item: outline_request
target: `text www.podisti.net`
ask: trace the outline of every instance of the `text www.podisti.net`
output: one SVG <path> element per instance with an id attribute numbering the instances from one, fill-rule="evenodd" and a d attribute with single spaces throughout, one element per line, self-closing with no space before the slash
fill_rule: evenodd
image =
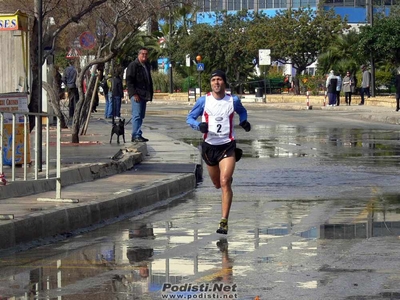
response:
<path id="1" fill-rule="evenodd" d="M 176 284 L 164 283 L 161 291 L 162 295 L 162 299 L 238 299 L 237 288 L 237 284 L 215 283 L 211 283 L 193 284 L 189 283 L 181 284 Z"/>

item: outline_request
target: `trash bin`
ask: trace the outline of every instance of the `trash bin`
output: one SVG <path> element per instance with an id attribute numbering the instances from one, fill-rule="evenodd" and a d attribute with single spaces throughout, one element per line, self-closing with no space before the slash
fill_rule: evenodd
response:
<path id="1" fill-rule="evenodd" d="M 256 96 L 256 98 L 262 98 L 263 96 L 263 88 L 257 87 L 259 88 L 255 88 Z"/>

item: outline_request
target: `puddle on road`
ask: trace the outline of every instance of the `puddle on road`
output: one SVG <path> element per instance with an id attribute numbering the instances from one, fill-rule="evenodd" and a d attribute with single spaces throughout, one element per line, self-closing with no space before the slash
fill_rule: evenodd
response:
<path id="1" fill-rule="evenodd" d="M 211 240 L 197 251 L 193 251 L 193 242 L 201 238 L 207 238 L 207 234 L 201 229 L 188 230 L 184 228 L 174 227 L 172 222 L 159 221 L 153 224 L 133 220 L 127 223 L 110 237 L 99 237 L 92 242 L 84 236 L 74 238 L 51 248 L 40 248 L 9 258 L 0 258 L 0 276 L 1 296 L 55 299 L 114 299 L 116 295 L 131 299 L 152 298 L 153 293 L 158 293 L 166 282 L 180 287 L 187 282 L 217 284 L 223 283 L 230 284 L 235 283 L 235 276 L 244 276 L 256 266 L 276 264 L 276 268 L 286 269 L 285 264 L 275 260 L 274 252 L 262 257 L 259 253 L 250 258 L 251 265 L 244 265 L 248 261 L 244 260 L 240 266 L 233 258 L 240 256 L 246 257 L 272 240 L 292 235 L 302 237 L 299 241 L 283 245 L 277 250 L 281 251 L 303 251 L 304 255 L 314 256 L 319 250 L 308 243 L 312 239 L 359 239 L 392 235 L 400 235 L 400 193 L 373 198 L 363 206 L 349 200 L 326 224 L 320 224 L 304 231 L 294 232 L 295 224 L 302 216 L 306 216 L 309 209 L 323 202 L 289 201 L 281 208 L 282 213 L 290 211 L 292 221 L 275 223 L 269 226 L 259 226 L 244 233 L 245 239 L 231 241 L 221 240 Z M 297 287 L 304 289 L 316 289 L 316 280 L 296 282 Z M 170 255 L 162 257 L 166 251 L 170 251 Z"/>
<path id="2" fill-rule="evenodd" d="M 84 236 L 74 238 L 52 247 L 37 248 L 25 253 L 18 254 L 13 257 L 0 259 L 0 286 L 5 287 L 0 289 L 1 297 L 25 297 L 31 299 L 96 299 L 114 299 L 116 295 L 122 295 L 130 299 L 141 299 L 151 293 L 160 291 L 165 283 L 179 284 L 189 277 L 199 273 L 203 280 L 211 283 L 228 282 L 232 280 L 232 261 L 229 256 L 228 249 L 228 244 L 226 240 L 214 241 L 210 244 L 212 248 L 199 253 L 193 258 L 191 252 L 187 254 L 173 253 L 165 258 L 156 258 L 179 244 L 184 247 L 203 235 L 200 231 L 174 231 L 170 223 L 166 222 L 155 225 L 132 222 L 130 230 L 123 229 L 118 234 L 117 243 L 108 238 L 95 239 L 95 242 L 86 240 Z"/>
<path id="3" fill-rule="evenodd" d="M 398 162 L 400 158 L 400 133 L 391 131 L 387 131 L 356 129 L 337 129 L 305 127 L 281 126 L 272 126 L 256 127 L 256 130 L 261 129 L 265 132 L 257 135 L 257 139 L 245 139 L 237 138 L 237 146 L 244 149 L 244 157 L 265 158 L 297 157 L 314 156 L 327 156 L 339 159 L 347 158 L 364 157 L 368 158 L 379 157 L 380 162 L 385 158 L 389 163 Z M 201 138 L 181 138 L 186 143 L 191 144 L 197 147 L 201 145 Z"/>
<path id="4" fill-rule="evenodd" d="M 293 234 L 306 239 L 362 239 L 374 237 L 396 236 L 400 236 L 400 194 L 393 194 L 387 195 L 383 194 L 377 198 L 373 198 L 364 205 L 354 204 L 346 204 L 332 217 L 323 224 L 313 226 L 307 230 L 298 232 L 294 231 L 292 221 L 287 223 L 277 223 L 272 226 L 256 228 L 247 232 L 260 239 L 265 239 L 285 236 Z M 319 205 L 316 202 L 310 201 L 308 205 L 310 206 Z M 296 200 L 296 204 L 300 203 Z M 305 201 L 302 205 L 306 205 Z M 352 201 L 346 200 L 350 203 Z"/>

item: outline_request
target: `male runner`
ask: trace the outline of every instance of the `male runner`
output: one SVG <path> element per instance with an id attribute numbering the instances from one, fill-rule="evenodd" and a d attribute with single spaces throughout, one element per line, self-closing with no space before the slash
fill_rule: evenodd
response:
<path id="1" fill-rule="evenodd" d="M 187 122 L 193 129 L 202 131 L 204 140 L 202 144 L 202 157 L 207 165 L 209 175 L 214 185 L 217 189 L 221 188 L 222 193 L 221 197 L 222 201 L 222 217 L 216 232 L 222 234 L 227 234 L 228 230 L 228 219 L 233 196 L 231 185 L 236 162 L 241 158 L 242 151 L 236 147 L 236 143 L 234 133 L 234 111 L 239 115 L 240 126 L 247 132 L 251 130 L 251 126 L 247 119 L 247 111 L 243 106 L 239 98 L 230 94 L 225 94 L 226 82 L 226 76 L 224 72 L 220 70 L 212 71 L 210 80 L 212 92 L 208 93 L 197 100 L 194 106 L 187 116 Z M 202 122 L 197 121 L 198 116 L 202 116 Z"/>

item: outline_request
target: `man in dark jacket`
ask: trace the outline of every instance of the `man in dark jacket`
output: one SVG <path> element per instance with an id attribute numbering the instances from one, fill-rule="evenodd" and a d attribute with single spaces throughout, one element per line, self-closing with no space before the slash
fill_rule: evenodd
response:
<path id="1" fill-rule="evenodd" d="M 362 80 L 360 93 L 361 99 L 361 103 L 360 101 L 359 105 L 364 105 L 364 95 L 366 94 L 369 99 L 370 97 L 370 91 L 371 75 L 366 66 L 364 65 L 361 66 L 362 74 Z"/>
<path id="2" fill-rule="evenodd" d="M 117 68 L 114 73 L 114 76 L 112 80 L 112 92 L 113 110 L 112 108 L 114 118 L 118 117 L 120 119 L 121 103 L 124 93 L 123 88 L 123 83 L 121 77 L 122 72 L 121 68 Z"/>
<path id="3" fill-rule="evenodd" d="M 132 142 L 146 142 L 149 140 L 142 136 L 142 129 L 141 129 L 146 110 L 146 105 L 148 101 L 152 101 L 153 93 L 153 84 L 151 74 L 151 67 L 148 61 L 148 48 L 140 48 L 137 59 L 129 64 L 126 74 L 126 81 L 128 89 L 128 92 L 132 107 Z"/>
<path id="4" fill-rule="evenodd" d="M 76 84 L 77 76 L 77 71 L 74 66 L 74 63 L 71 59 L 69 62 L 69 66 L 66 68 L 64 72 L 63 81 L 66 86 L 68 90 L 69 106 L 69 117 L 72 118 L 74 114 L 76 104 L 79 100 L 79 96 L 78 89 Z"/>
<path id="5" fill-rule="evenodd" d="M 111 100 L 109 97 L 109 88 L 107 82 L 107 78 L 102 72 L 101 74 L 101 78 L 100 87 L 102 88 L 105 99 L 105 108 L 104 117 L 107 118 L 111 118 L 111 104 Z"/>

